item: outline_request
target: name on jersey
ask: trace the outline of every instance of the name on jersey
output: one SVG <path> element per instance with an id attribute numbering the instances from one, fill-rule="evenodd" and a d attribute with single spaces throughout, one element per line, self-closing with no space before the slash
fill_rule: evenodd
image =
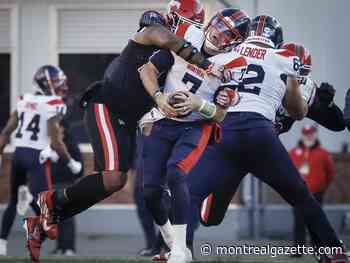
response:
<path id="1" fill-rule="evenodd" d="M 257 59 L 262 59 L 263 61 L 266 54 L 266 49 L 246 47 L 242 46 L 244 47 L 237 47 L 235 51 L 239 53 L 240 55 Z"/>
<path id="2" fill-rule="evenodd" d="M 204 78 L 204 74 L 202 70 L 195 66 L 191 64 L 188 64 L 187 69 L 194 73 L 202 78 Z"/>
<path id="3" fill-rule="evenodd" d="M 25 104 L 25 108 L 32 110 L 36 110 L 38 105 L 38 103 L 28 102 Z"/>

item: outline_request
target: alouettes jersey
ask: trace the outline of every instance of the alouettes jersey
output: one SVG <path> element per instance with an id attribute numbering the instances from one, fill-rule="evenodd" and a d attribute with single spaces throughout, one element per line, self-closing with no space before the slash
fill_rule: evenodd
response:
<path id="1" fill-rule="evenodd" d="M 237 69 L 233 70 L 234 75 L 239 84 L 238 89 L 240 97 L 240 102 L 233 107 L 229 108 L 228 112 L 254 112 L 262 115 L 269 120 L 274 121 L 276 113 L 281 105 L 286 89 L 286 85 L 283 80 L 283 76 L 288 75 L 297 75 L 300 65 L 299 59 L 287 50 L 267 48 L 262 47 L 252 44 L 244 43 L 236 47 L 231 53 L 218 55 L 222 57 L 221 61 L 229 68 L 235 64 L 229 61 L 234 61 L 238 58 L 244 58 L 248 62 L 246 66 L 241 67 L 240 73 Z"/>
<path id="2" fill-rule="evenodd" d="M 177 36 L 182 37 L 187 41 L 189 42 L 195 47 L 199 50 L 201 49 L 204 42 L 205 36 L 203 30 L 200 29 L 194 25 L 189 23 L 184 23 L 180 24 L 175 33 Z M 148 123 L 152 123 L 165 117 L 157 108 L 153 108 L 149 113 L 145 114 L 139 123 L 139 124 L 142 129 L 143 124 Z"/>
<path id="3" fill-rule="evenodd" d="M 17 103 L 18 125 L 14 137 L 14 142 L 16 147 L 23 147 L 41 150 L 45 148 L 49 144 L 48 129 L 48 120 L 57 115 L 66 114 L 66 106 L 61 97 L 55 96 L 49 96 L 29 94 L 25 94 L 21 100 Z"/>

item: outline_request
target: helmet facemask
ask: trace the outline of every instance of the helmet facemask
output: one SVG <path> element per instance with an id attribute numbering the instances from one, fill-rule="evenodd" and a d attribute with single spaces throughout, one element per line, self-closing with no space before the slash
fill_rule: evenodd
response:
<path id="1" fill-rule="evenodd" d="M 212 51 L 217 54 L 231 51 L 233 47 L 234 47 L 243 42 L 244 39 L 236 28 L 231 24 L 220 14 L 212 18 L 205 30 L 205 42 L 204 44 L 208 50 Z"/>

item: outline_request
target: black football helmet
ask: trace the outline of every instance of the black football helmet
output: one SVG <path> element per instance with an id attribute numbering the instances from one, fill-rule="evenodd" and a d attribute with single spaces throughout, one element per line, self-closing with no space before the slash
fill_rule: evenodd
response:
<path id="1" fill-rule="evenodd" d="M 246 41 L 247 43 L 252 42 L 258 42 L 266 44 L 274 48 L 279 48 L 283 43 L 283 33 L 282 28 L 280 24 L 277 19 L 271 16 L 262 15 L 255 17 L 250 25 L 249 31 L 249 35 Z"/>
<path id="2" fill-rule="evenodd" d="M 240 9 L 228 8 L 216 13 L 205 28 L 205 41 L 204 45 L 209 49 L 217 53 L 227 52 L 237 45 L 241 43 L 246 39 L 248 35 L 248 31 L 250 23 L 250 19 L 246 13 Z"/>
<path id="3" fill-rule="evenodd" d="M 158 24 L 160 25 L 167 26 L 167 22 L 165 17 L 161 14 L 158 12 L 154 10 L 150 10 L 143 13 L 139 21 L 139 29 L 138 31 L 142 30 L 145 26 L 146 27 Z"/>
<path id="4" fill-rule="evenodd" d="M 35 87 L 35 91 L 43 95 L 51 95 L 64 96 L 68 90 L 67 82 L 67 78 L 63 71 L 58 67 L 51 65 L 44 65 L 39 68 L 34 75 L 33 79 L 33 83 Z"/>

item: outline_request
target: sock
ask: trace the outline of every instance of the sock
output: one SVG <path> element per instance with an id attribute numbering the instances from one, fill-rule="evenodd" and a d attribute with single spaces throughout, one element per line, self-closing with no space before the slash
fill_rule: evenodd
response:
<path id="1" fill-rule="evenodd" d="M 167 221 L 164 225 L 160 225 L 159 228 L 160 231 L 165 242 L 170 249 L 172 248 L 173 240 L 173 228 L 169 220 L 167 220 Z"/>
<path id="2" fill-rule="evenodd" d="M 91 175 L 85 176 L 76 181 L 74 184 L 68 187 L 63 191 L 56 191 L 54 194 L 54 202 L 56 211 L 58 215 L 60 221 L 71 217 L 87 209 L 111 195 L 112 193 L 106 191 L 104 185 L 103 181 L 103 177 L 101 173 L 97 173 Z"/>
<path id="3" fill-rule="evenodd" d="M 173 225 L 173 249 L 178 250 L 176 249 L 180 249 L 182 250 L 186 248 L 186 236 L 187 226 L 186 224 L 182 224 L 180 225 Z"/>

